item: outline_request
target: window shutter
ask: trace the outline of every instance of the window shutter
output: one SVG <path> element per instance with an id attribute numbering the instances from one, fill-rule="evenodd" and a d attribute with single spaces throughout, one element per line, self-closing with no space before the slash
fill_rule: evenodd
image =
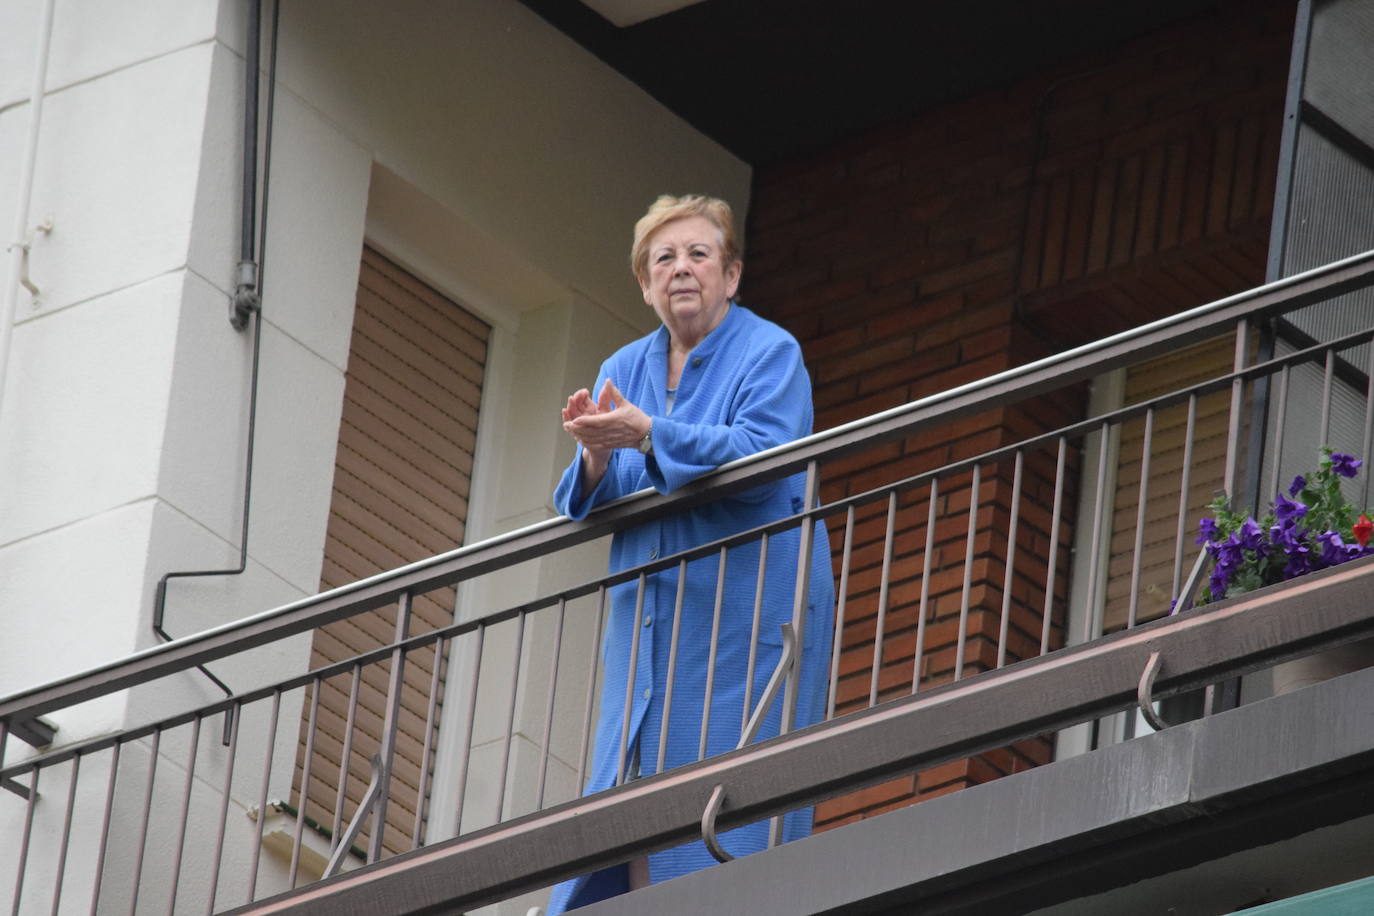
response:
<path id="1" fill-rule="evenodd" d="M 363 252 L 320 589 L 326 590 L 453 549 L 463 543 L 489 326 L 372 249 Z M 419 795 L 431 681 L 436 660 L 431 649 L 408 654 L 384 846 L 391 853 L 407 850 L 417 817 L 425 817 Z M 325 828 L 332 827 L 348 719 L 350 676 L 329 678 L 321 690 L 305 813 Z M 370 780 L 369 758 L 380 746 L 389 664 L 372 664 L 363 671 L 347 769 L 345 820 L 354 812 Z M 391 607 L 333 623 L 314 632 L 312 670 L 384 645 L 393 639 L 395 610 Z M 448 589 L 416 597 L 413 607 L 412 636 L 452 623 L 456 590 Z M 299 800 L 311 698 L 307 695 L 292 795 Z"/>
<path id="2" fill-rule="evenodd" d="M 1156 411 L 1153 426 L 1139 588 L 1138 622 L 1167 614 L 1172 596 L 1177 522 L 1188 411 L 1187 401 Z M 1141 417 L 1123 425 L 1119 448 L 1119 465 L 1112 521 L 1109 576 L 1104 611 L 1104 633 L 1125 628 L 1128 617 L 1140 491 L 1144 421 Z M 1223 483 L 1231 392 L 1229 387 L 1200 397 L 1197 405 L 1181 578 L 1186 579 L 1200 549 L 1194 542 L 1199 520 Z M 1235 341 L 1229 335 L 1128 369 L 1124 402 L 1130 406 L 1230 372 Z"/>

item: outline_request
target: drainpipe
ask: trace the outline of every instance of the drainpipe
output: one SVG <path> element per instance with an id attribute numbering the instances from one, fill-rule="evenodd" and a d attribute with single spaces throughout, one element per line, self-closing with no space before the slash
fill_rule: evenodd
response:
<path id="1" fill-rule="evenodd" d="M 9 266 L 0 307 L 0 408 L 3 404 L 10 349 L 10 344 L 21 283 L 35 295 L 37 290 L 28 277 L 30 230 L 28 225 L 39 134 L 44 96 L 55 0 L 45 0 L 41 11 L 39 29 L 35 46 L 35 59 L 30 102 L 30 118 L 27 140 L 18 189 L 19 193 L 12 239 L 7 248 Z"/>
<path id="2" fill-rule="evenodd" d="M 155 588 L 152 630 L 162 642 L 176 638 L 164 628 L 169 580 L 176 578 L 241 575 L 247 569 L 247 562 L 262 331 L 260 287 L 263 273 L 277 64 L 280 0 L 273 4 L 268 73 L 265 144 L 261 154 L 258 149 L 259 106 L 259 74 L 262 9 L 262 0 L 250 0 L 245 61 L 245 92 L 241 202 L 240 250 L 236 273 L 236 287 L 229 304 L 229 321 L 234 330 L 245 331 L 250 318 L 254 319 L 245 471 L 238 564 L 232 568 L 174 571 L 162 575 Z M 232 688 L 202 665 L 195 666 L 228 696 L 233 694 Z M 257 205 L 259 184 L 257 175 L 260 154 L 262 159 L 262 204 L 260 214 Z M 226 715 L 223 743 L 229 745 L 234 716 Z"/>

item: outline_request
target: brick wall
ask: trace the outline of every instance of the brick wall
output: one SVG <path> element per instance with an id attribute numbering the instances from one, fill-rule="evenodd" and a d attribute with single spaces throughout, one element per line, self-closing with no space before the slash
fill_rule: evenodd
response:
<path id="1" fill-rule="evenodd" d="M 802 344 L 814 382 L 818 429 L 836 426 L 1261 282 L 1294 11 L 1293 0 L 1225 3 L 1219 12 L 985 94 L 872 131 L 814 155 L 757 170 L 747 238 L 744 301 L 792 330 Z M 929 486 L 920 486 L 897 498 L 891 558 L 884 547 L 889 507 L 885 497 L 855 510 L 836 711 L 860 708 L 870 702 L 877 616 L 886 613 L 878 681 L 879 700 L 911 692 L 928 539 Z M 1083 417 L 1084 387 L 967 417 L 945 428 L 824 467 L 823 497 L 829 502 L 1005 446 Z M 1053 443 L 1026 453 L 1011 588 L 1008 661 L 1039 653 L 1045 606 L 1049 605 L 1051 646 L 1062 644 L 1079 449 L 1069 442 L 1053 597 L 1045 597 L 1057 458 Z M 969 537 L 970 472 L 940 482 L 930 560 L 919 690 L 953 679 Z M 1011 512 L 1012 460 L 984 463 L 975 506 L 963 676 L 996 665 Z M 1049 738 L 1038 738 L 835 799 L 818 807 L 818 826 L 830 826 L 1045 762 L 1052 752 Z M 838 576 L 844 539 L 844 519 L 830 526 Z M 880 582 L 885 560 L 890 580 L 884 609 Z"/>

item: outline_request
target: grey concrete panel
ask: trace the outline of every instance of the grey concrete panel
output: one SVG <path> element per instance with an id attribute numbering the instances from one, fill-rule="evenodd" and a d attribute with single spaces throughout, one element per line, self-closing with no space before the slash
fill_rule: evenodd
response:
<path id="1" fill-rule="evenodd" d="M 1345 794 L 1374 768 L 1374 671 L 1370 669 L 1121 744 L 898 810 L 583 909 L 585 915 L 748 913 L 752 916 L 910 911 L 921 900 L 939 899 L 938 912 L 1014 912 L 1160 873 L 1263 842 L 1364 813 L 1348 805 Z M 1003 881 L 1028 888 L 1020 910 L 992 889 Z M 1078 886 L 1046 889 L 1058 878 Z M 1307 821 L 1292 811 L 1306 808 Z"/>

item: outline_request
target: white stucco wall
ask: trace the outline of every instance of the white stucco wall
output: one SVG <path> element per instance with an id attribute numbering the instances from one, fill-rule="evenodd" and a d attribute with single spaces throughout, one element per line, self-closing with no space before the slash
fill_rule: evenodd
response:
<path id="1" fill-rule="evenodd" d="M 366 239 L 494 325 L 468 532 L 480 537 L 549 517 L 551 484 L 572 453 L 555 417 L 567 392 L 589 383 L 604 355 L 653 324 L 625 267 L 632 223 L 658 192 L 707 191 L 747 207 L 749 169 L 513 0 L 468 0 L 452 4 L 312 1 L 283 6 L 262 321 L 261 379 L 247 568 L 242 576 L 173 580 L 165 626 L 182 636 L 312 594 L 318 583 L 360 250 Z M 33 237 L 32 276 L 42 295 L 20 293 L 0 425 L 0 696 L 149 647 L 153 586 L 167 571 L 231 567 L 238 559 L 252 339 L 226 323 L 237 255 L 245 2 L 238 0 L 57 0 L 31 213 L 53 231 Z M 16 207 L 39 0 L 0 4 L 0 228 L 8 233 Z M 284 694 L 271 766 L 265 769 L 265 704 L 252 706 L 253 747 L 239 749 L 221 884 L 245 880 L 248 818 L 267 774 L 267 797 L 288 795 L 302 692 Z M 62 745 L 218 698 L 209 681 L 195 672 L 52 715 Z M 87 907 L 109 756 L 84 762 L 75 807 L 79 836 L 69 853 L 63 909 Z M 35 811 L 23 912 L 47 912 L 70 765 L 51 772 Z M 465 615 L 526 598 L 605 562 L 596 546 L 463 591 Z M 205 721 L 192 789 L 193 845 L 204 851 L 224 770 L 218 716 Z M 211 666 L 238 690 L 304 669 L 309 639 L 302 637 Z M 126 848 L 143 805 L 150 738 L 126 748 L 113 804 Z M 534 680 L 522 691 L 513 767 L 527 775 L 541 757 L 543 688 Z M 162 738 L 156 784 L 158 801 L 179 800 L 189 758 L 184 730 Z M 11 888 L 26 806 L 0 792 L 0 888 Z M 574 792 L 575 740 L 560 717 L 549 791 Z M 129 848 L 107 860 L 103 898 L 126 901 L 134 886 Z M 159 812 L 148 831 L 148 856 L 165 863 L 177 831 Z M 524 668 L 545 672 L 549 627 L 532 622 Z M 585 612 L 566 636 L 565 656 L 589 652 Z M 281 887 L 281 863 L 264 859 L 258 893 Z M 488 671 L 510 664 L 512 649 L 492 640 Z M 435 784 L 435 811 L 452 810 L 454 785 Z M 181 892 L 204 894 L 203 864 Z M 11 739 L 7 763 L 31 752 Z M 485 772 L 474 769 L 477 811 Z"/>

